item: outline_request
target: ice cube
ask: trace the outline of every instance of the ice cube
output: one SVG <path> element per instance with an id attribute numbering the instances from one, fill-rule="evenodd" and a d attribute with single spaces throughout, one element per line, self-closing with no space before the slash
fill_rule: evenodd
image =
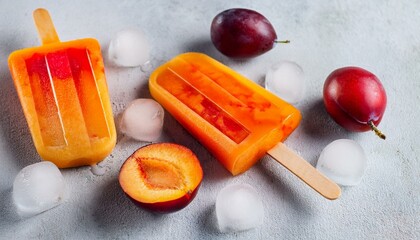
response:
<path id="1" fill-rule="evenodd" d="M 64 198 L 65 190 L 65 186 L 63 176 L 57 166 L 52 163 L 47 161 L 36 163 L 23 168 L 16 176 L 13 185 L 13 191 L 12 195 L 13 201 L 17 209 L 17 213 L 22 217 L 29 217 L 48 210 L 61 204 Z"/>
<path id="2" fill-rule="evenodd" d="M 232 232 L 248 230 L 256 227 L 262 224 L 264 216 L 264 211 L 263 204 L 256 190 L 248 184 L 234 184 L 224 187 L 218 194 L 216 201 L 216 216 L 220 232 Z"/>
<path id="3" fill-rule="evenodd" d="M 323 149 L 318 160 L 316 167 L 318 170 L 337 183 L 343 186 L 353 186 L 359 184 L 367 166 L 367 159 L 361 146 L 355 141 L 347 139 L 340 139 L 332 142 Z"/>
<path id="4" fill-rule="evenodd" d="M 164 111 L 161 105 L 155 101 L 151 99 L 136 99 L 130 103 L 128 107 L 123 112 L 120 123 L 120 128 L 121 132 L 130 137 L 137 140 L 142 141 L 152 142 L 157 140 L 160 136 L 162 132 L 164 117 Z"/>
<path id="5" fill-rule="evenodd" d="M 129 29 L 118 32 L 116 35 L 110 42 L 108 52 L 108 56 L 111 61 L 118 66 L 129 67 L 134 67 L 143 65 L 147 65 L 150 59 L 150 47 L 145 35 L 141 30 L 135 29 Z"/>
<path id="6" fill-rule="evenodd" d="M 292 104 L 296 104 L 303 99 L 305 91 L 305 86 L 304 73 L 301 67 L 297 63 L 290 61 L 282 61 L 277 64 L 273 66 L 267 71 L 265 79 L 265 88 L 270 91 L 277 95 L 286 101 Z"/>
<path id="7" fill-rule="evenodd" d="M 93 164 L 91 165 L 90 166 L 91 171 L 94 175 L 99 176 L 101 176 L 105 174 L 107 170 L 105 167 L 100 166 L 97 164 Z"/>

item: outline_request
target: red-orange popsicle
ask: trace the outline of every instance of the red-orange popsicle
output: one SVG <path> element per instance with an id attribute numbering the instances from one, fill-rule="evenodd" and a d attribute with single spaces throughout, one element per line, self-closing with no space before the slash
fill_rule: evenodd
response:
<path id="1" fill-rule="evenodd" d="M 36 148 L 41 157 L 56 164 L 60 168 L 74 167 L 94 164 L 102 160 L 110 154 L 116 143 L 116 133 L 110 100 L 104 72 L 104 67 L 99 44 L 95 39 L 83 39 L 66 42 L 60 42 L 48 12 L 44 9 L 36 9 L 34 13 L 34 18 L 43 46 L 30 48 L 15 51 L 9 57 L 9 68 Z"/>
<path id="2" fill-rule="evenodd" d="M 244 172 L 256 163 L 264 154 L 268 153 L 275 159 L 313 188 L 327 198 L 336 199 L 340 194 L 340 188 L 320 173 L 306 161 L 295 154 L 281 143 L 287 138 L 298 125 L 301 119 L 301 114 L 296 108 L 226 66 L 203 54 L 197 53 L 186 53 L 177 56 L 155 70 L 150 77 L 149 88 L 152 95 L 165 108 L 196 138 L 219 160 L 222 165 L 234 175 Z"/>

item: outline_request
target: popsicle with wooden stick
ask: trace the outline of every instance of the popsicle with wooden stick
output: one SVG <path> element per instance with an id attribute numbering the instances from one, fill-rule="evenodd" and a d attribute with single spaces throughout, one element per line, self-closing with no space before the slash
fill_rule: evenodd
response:
<path id="1" fill-rule="evenodd" d="M 177 56 L 155 70 L 150 77 L 149 86 L 152 96 L 164 107 L 196 138 L 217 158 L 222 165 L 234 175 L 244 172 L 252 166 L 263 156 L 267 153 L 327 199 L 337 199 L 340 195 L 341 191 L 337 184 L 328 179 L 306 161 L 291 151 L 282 143 L 298 125 L 301 119 L 301 113 L 295 108 L 255 83 L 247 79 L 226 66 L 203 54 L 195 53 L 186 53 Z"/>
<path id="2" fill-rule="evenodd" d="M 110 154 L 116 143 L 116 131 L 105 76 L 100 46 L 97 40 L 90 38 L 64 42 L 60 42 L 51 19 L 47 10 L 43 9 L 36 9 L 33 14 L 34 20 L 43 46 L 22 49 L 14 52 L 9 56 L 9 68 L 36 148 L 41 157 L 56 164 L 60 168 L 74 167 L 94 164 L 102 160 Z"/>

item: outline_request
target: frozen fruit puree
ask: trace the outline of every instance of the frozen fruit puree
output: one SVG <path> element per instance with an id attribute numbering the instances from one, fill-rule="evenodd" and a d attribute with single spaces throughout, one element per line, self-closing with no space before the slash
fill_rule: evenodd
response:
<path id="1" fill-rule="evenodd" d="M 102 57 L 99 43 L 94 39 L 83 39 L 66 42 L 60 42 L 47 11 L 43 9 L 36 9 L 33 14 L 43 46 L 14 51 L 9 57 L 9 66 L 34 143 L 38 152 L 43 159 L 53 162 L 60 168 L 73 167 L 97 163 L 109 155 L 115 145 L 116 139 L 116 134 L 113 116 L 106 82 Z"/>
<path id="2" fill-rule="evenodd" d="M 234 175 L 238 174 L 247 170 L 270 149 L 279 142 L 284 140 L 299 124 L 301 116 L 297 109 L 267 91 L 260 86 L 206 55 L 197 53 L 186 53 L 177 56 L 157 69 L 151 76 L 149 85 L 152 96 L 156 99 L 193 135 Z"/>
<path id="3" fill-rule="evenodd" d="M 301 113 L 290 104 L 277 97 L 252 81 L 242 76 L 226 66 L 203 54 L 197 53 L 186 53 L 177 56 L 161 66 L 152 73 L 149 82 L 149 88 L 152 96 L 165 108 L 220 161 L 223 166 L 234 175 L 244 172 L 253 165 L 266 153 L 289 170 L 323 196 L 329 199 L 337 199 L 340 195 L 341 191 L 338 186 L 315 169 L 312 165 L 289 149 L 282 143 L 298 125 L 301 119 Z"/>

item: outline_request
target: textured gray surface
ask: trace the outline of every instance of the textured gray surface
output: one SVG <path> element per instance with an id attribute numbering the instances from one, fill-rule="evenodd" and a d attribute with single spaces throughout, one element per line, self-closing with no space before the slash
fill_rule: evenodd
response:
<path id="1" fill-rule="evenodd" d="M 419 62 L 420 56 L 419 1 L 350 1 L 256 1 L 88 1 L 12 1 L 0 0 L 0 97 L 1 101 L 0 128 L 0 239 L 182 239 L 420 239 L 419 135 L 420 101 Z M 108 168 L 104 176 L 94 176 L 88 167 L 63 170 L 68 192 L 65 203 L 50 211 L 26 220 L 19 220 L 15 214 L 10 198 L 13 179 L 20 169 L 40 160 L 33 146 L 7 66 L 7 56 L 14 50 L 39 44 L 31 15 L 37 6 L 49 9 L 61 40 L 89 37 L 97 38 L 105 50 L 114 33 L 128 27 L 138 27 L 144 31 L 152 44 L 152 65 L 156 67 L 177 54 L 188 51 L 197 51 L 206 53 L 261 84 L 268 68 L 280 60 L 296 60 L 303 68 L 307 77 L 307 90 L 305 99 L 297 106 L 303 113 L 303 122 L 285 143 L 314 165 L 323 147 L 335 139 L 346 138 L 355 140 L 362 145 L 369 159 L 367 171 L 360 185 L 344 188 L 341 198 L 335 201 L 325 200 L 267 157 L 246 173 L 232 178 L 169 114 L 165 118 L 165 131 L 161 141 L 173 141 L 190 147 L 200 158 L 205 174 L 202 186 L 195 200 L 185 210 L 169 215 L 155 215 L 137 208 L 124 197 L 117 181 L 117 175 L 123 160 L 144 143 L 130 141 L 121 136 L 113 153 L 101 164 Z M 322 104 L 322 86 L 327 75 L 334 69 L 348 65 L 356 65 L 371 70 L 382 80 L 388 95 L 388 106 L 380 127 L 389 136 L 385 142 L 370 133 L 355 134 L 344 131 L 327 116 Z M 235 62 L 219 54 L 209 42 L 209 29 L 211 20 L 218 12 L 231 7 L 252 8 L 264 14 L 274 24 L 280 39 L 291 39 L 291 44 L 277 47 L 267 54 L 247 62 Z M 220 189 L 233 182 L 249 183 L 259 190 L 266 212 L 263 226 L 250 231 L 230 234 L 217 233 L 213 214 L 215 199 Z M 116 119 L 126 105 L 135 98 L 149 96 L 146 83 L 150 72 L 143 73 L 139 68 L 118 69 L 106 62 L 106 73 Z"/>

